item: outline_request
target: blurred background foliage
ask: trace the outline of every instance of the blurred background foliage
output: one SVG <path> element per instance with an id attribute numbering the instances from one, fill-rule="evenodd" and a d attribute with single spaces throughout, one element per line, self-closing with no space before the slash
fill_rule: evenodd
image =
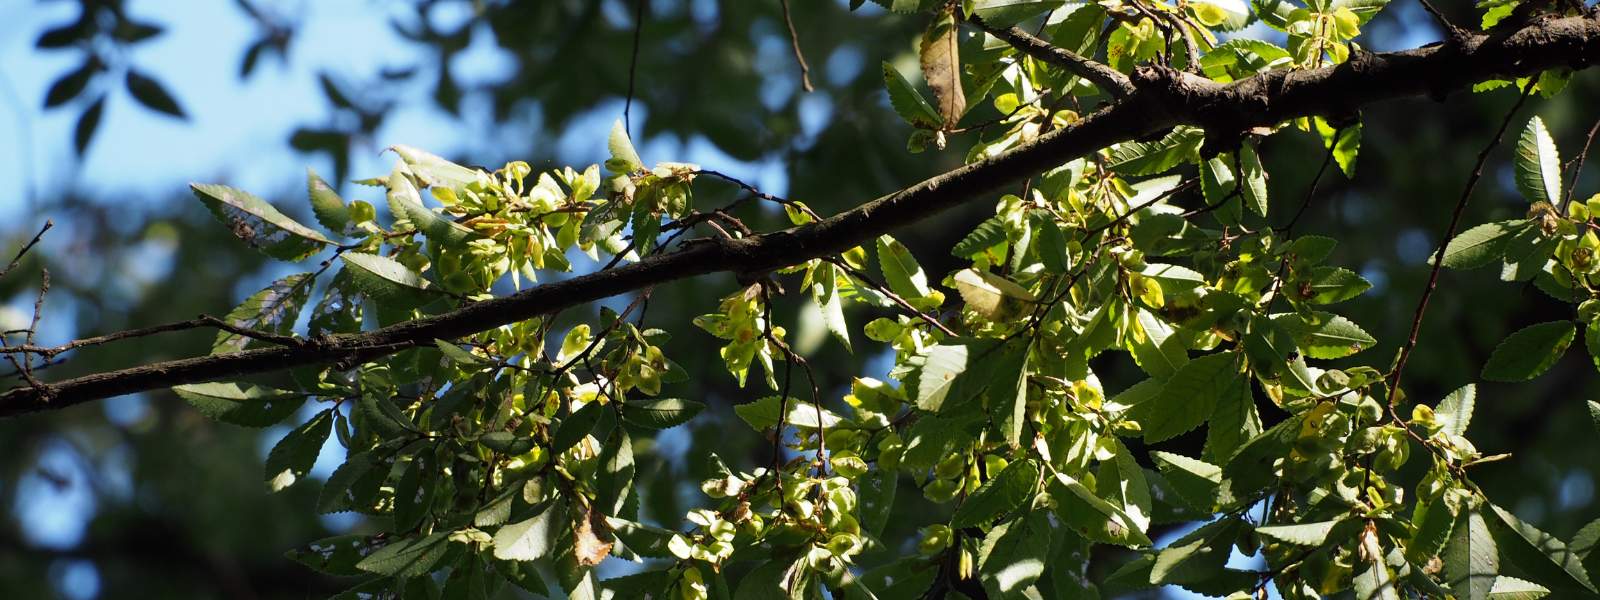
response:
<path id="1" fill-rule="evenodd" d="M 254 33 L 202 52 L 224 57 L 230 68 L 197 74 L 220 88 L 268 76 L 320 92 L 324 114 L 278 130 L 266 144 L 343 181 L 382 173 L 382 146 L 453 138 L 455 149 L 426 147 L 463 163 L 494 166 L 520 158 L 540 169 L 600 162 L 609 123 L 622 117 L 633 74 L 630 126 L 646 160 L 701 162 L 831 215 L 958 165 L 971 139 L 957 137 L 950 150 L 912 155 L 904 149 L 910 129 L 890 110 L 876 65 L 910 60 L 926 16 L 895 16 L 871 5 L 851 14 L 847 0 L 795 2 L 794 22 L 816 91 L 804 93 L 778 2 L 763 0 L 595 0 L 366 1 L 351 10 L 379 17 L 401 57 L 375 66 L 317 67 L 293 58 L 310 35 L 340 35 L 340 22 L 312 29 L 304 1 L 238 0 L 228 7 L 254 26 Z M 320 537 L 369 528 L 357 518 L 314 516 L 315 481 L 269 496 L 260 478 L 262 457 L 285 429 L 247 430 L 207 420 L 170 393 L 160 391 L 0 422 L 0 589 L 7 598 L 319 598 L 352 585 L 293 564 L 280 554 Z M 49 218 L 57 225 L 0 286 L 0 329 L 14 329 L 31 319 L 42 267 L 51 271 L 41 342 L 49 343 L 224 312 L 287 270 L 252 251 L 209 218 L 182 186 L 191 179 L 243 185 L 227 176 L 253 160 L 244 152 L 202 171 L 178 161 L 185 149 L 132 144 L 95 135 L 117 119 L 165 119 L 163 127 L 200 129 L 209 138 L 236 134 L 191 115 L 209 109 L 248 122 L 252 113 L 206 106 L 223 101 L 206 91 L 188 96 L 153 73 L 188 72 L 188 64 L 145 64 L 136 49 L 161 37 L 210 26 L 203 18 L 150 19 L 148 5 L 125 0 L 54 0 L 7 8 L 56 16 L 19 35 L 32 46 L 15 59 L 72 57 L 69 67 L 46 72 L 36 94 L 21 95 L 14 137 L 0 124 L 0 145 L 30 129 L 28 115 L 71 116 L 62 145 L 80 156 L 170 155 L 161 195 L 131 202 L 115 188 L 74 185 L 90 162 L 68 156 L 9 213 L 0 233 L 6 258 Z M 1358 176 L 1325 175 L 1297 232 L 1340 239 L 1331 262 L 1358 270 L 1376 286 L 1341 309 L 1381 341 L 1362 358 L 1381 365 L 1402 343 L 1440 234 L 1475 158 L 1516 96 L 1507 89 L 1434 101 L 1416 98 L 1366 108 Z M 1503 506 L 1563 539 L 1600 512 L 1593 498 L 1600 445 L 1582 406 L 1600 381 L 1586 352 L 1572 351 L 1543 378 L 1517 385 L 1482 382 L 1471 437 L 1484 454 L 1512 453 L 1511 458 L 1475 467 L 1474 479 Z M 729 276 L 658 288 L 649 305 L 649 324 L 675 333 L 665 350 L 694 374 L 665 393 L 707 402 L 713 409 L 689 425 L 662 433 L 640 456 L 642 472 L 661 474 L 644 489 L 644 517 L 669 526 L 697 502 L 709 451 L 746 470 L 764 461 L 771 446 L 733 418 L 732 406 L 761 395 L 755 387 L 739 390 L 692 319 L 737 287 Z M 1471 381 L 1500 339 L 1526 325 L 1565 317 L 1566 306 L 1530 286 L 1504 283 L 1486 270 L 1444 272 L 1407 377 L 1409 397 L 1429 403 Z M 844 352 L 793 294 L 779 303 L 780 320 L 815 365 L 827 399 L 837 404 L 853 374 L 883 376 L 891 362 L 881 346 L 859 339 L 854 354 Z M 61 378 L 207 353 L 211 334 L 189 332 L 77 351 L 44 373 Z M 1600 110 L 1600 78 L 1585 71 L 1556 99 L 1533 99 L 1513 123 L 1513 134 L 1533 114 L 1544 117 L 1566 158 L 1576 156 Z M 1275 136 L 1263 149 L 1278 221 L 1302 202 L 1324 152 L 1314 134 Z M 993 209 L 980 202 L 898 233 L 933 274 L 959 267 L 947 250 Z M 1439 38 L 1420 6 L 1401 0 L 1381 13 L 1360 42 L 1375 51 L 1413 47 Z M 1492 157 L 1464 225 L 1521 217 L 1504 145 Z M 915 515 L 938 511 L 902 478 L 900 517 L 883 537 L 891 546 L 914 544 Z M 299 171 L 271 171 L 269 189 L 253 189 L 295 217 L 307 214 Z M 1098 358 L 1093 367 L 1114 393 L 1143 377 L 1125 355 Z M 701 208 L 737 198 L 733 187 L 708 181 L 696 187 Z M 786 225 L 783 215 L 750 206 L 745 222 L 769 231 Z M 1600 192 L 1595 160 L 1579 176 L 1578 198 Z M 1161 447 L 1193 456 L 1202 440 L 1192 432 Z M 1444 3 L 1456 23 L 1476 23 L 1469 3 Z M 325 477 L 344 450 L 331 441 L 319 471 Z M 1129 556 L 1108 552 L 1095 568 L 1110 571 Z M 629 565 L 615 559 L 602 565 L 602 577 L 627 572 Z M 106 113 L 107 100 L 140 108 Z M 268 104 L 290 96 L 258 89 Z M 634 68 L 635 21 L 643 16 Z M 857 325 L 883 315 L 849 314 Z M 344 184 L 345 196 L 375 193 Z M 1420 477 L 1421 459 L 1406 467 Z"/>

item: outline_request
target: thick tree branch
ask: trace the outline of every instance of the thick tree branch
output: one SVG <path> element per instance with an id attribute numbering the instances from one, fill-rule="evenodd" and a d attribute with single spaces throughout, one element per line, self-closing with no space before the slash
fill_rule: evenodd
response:
<path id="1" fill-rule="evenodd" d="M 1438 98 L 1485 80 L 1518 78 L 1556 67 L 1583 68 L 1600 56 L 1600 22 L 1587 17 L 1542 20 L 1515 31 L 1465 35 L 1456 41 L 1408 51 L 1382 54 L 1354 53 L 1346 64 L 1308 71 L 1275 71 L 1225 85 L 1163 67 L 1141 67 L 1131 79 L 1136 90 L 1124 101 L 993 158 L 945 173 L 831 218 L 807 226 L 741 239 L 711 239 L 682 251 L 649 257 L 639 262 L 541 286 L 501 298 L 468 305 L 453 312 L 364 333 L 321 337 L 294 347 L 278 347 L 166 362 L 46 384 L 45 391 L 20 387 L 0 395 L 0 418 L 66 406 L 118 395 L 310 365 L 333 364 L 347 367 L 436 339 L 453 339 L 543 314 L 650 286 L 716 272 L 755 275 L 815 258 L 831 256 L 954 207 L 983 198 L 1002 187 L 1116 143 L 1151 135 L 1183 123 L 1207 129 L 1207 150 L 1220 153 L 1238 144 L 1239 135 L 1251 128 L 1313 115 L 1342 120 L 1363 105 L 1418 94 Z"/>

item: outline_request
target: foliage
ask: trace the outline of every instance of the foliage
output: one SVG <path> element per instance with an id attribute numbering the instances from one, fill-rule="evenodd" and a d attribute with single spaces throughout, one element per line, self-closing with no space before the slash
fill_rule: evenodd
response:
<path id="1" fill-rule="evenodd" d="M 1200 128 L 1177 128 L 1159 139 L 1121 143 L 1044 173 L 954 246 L 960 268 L 934 273 L 893 236 L 744 280 L 693 323 L 724 342 L 717 355 L 728 376 L 753 392 L 736 414 L 776 445 L 764 466 L 735 471 L 713 452 L 700 488 L 710 502 L 684 513 L 685 529 L 647 521 L 638 498 L 664 475 L 640 469 L 635 450 L 701 415 L 704 402 L 666 397 L 689 373 L 663 350 L 671 334 L 645 325 L 648 291 L 591 321 L 558 327 L 555 314 L 346 364 L 295 369 L 296 391 L 234 381 L 174 389 L 212 419 L 255 428 L 275 424 L 306 402 L 319 408 L 269 452 L 264 478 L 275 491 L 301 481 L 330 434 L 350 453 L 319 494 L 319 512 L 353 511 L 393 523 L 384 533 L 324 539 L 287 556 L 325 574 L 375 576 L 350 591 L 388 597 L 488 598 L 507 583 L 543 596 L 555 587 L 570 597 L 811 598 L 827 589 L 851 598 L 1099 596 L 1099 590 L 1174 585 L 1213 596 L 1313 598 L 1354 588 L 1358 597 L 1539 597 L 1553 590 L 1593 594 L 1591 539 L 1559 540 L 1490 501 L 1465 470 L 1488 460 L 1465 438 L 1478 394 L 1470 385 L 1430 407 L 1394 388 L 1398 365 L 1311 362 L 1370 356 L 1376 340 L 1351 318 L 1323 310 L 1358 297 L 1374 285 L 1354 271 L 1329 263 L 1337 241 L 1270 226 L 1268 181 L 1257 150 L 1266 138 L 1315 128 L 1339 169 L 1351 177 L 1362 142 L 1360 125 L 1313 118 L 1259 132 L 1230 152 L 1206 153 Z M 681 232 L 715 218 L 693 199 L 697 181 L 716 176 L 687 163 L 644 163 L 619 122 L 605 164 L 537 173 L 520 161 L 493 171 L 468 168 L 405 146 L 392 174 L 360 182 L 383 190 L 390 219 L 362 201 L 345 203 L 313 172 L 308 185 L 320 233 L 243 191 L 196 183 L 194 193 L 229 230 L 268 257 L 294 263 L 331 251 L 319 268 L 275 281 L 224 319 L 261 337 L 225 331 L 214 344 L 216 354 L 283 342 L 300 311 L 310 309 L 315 342 L 465 309 L 518 287 L 574 272 L 577 253 L 614 265 L 664 255 Z M 1581 334 L 1599 364 L 1595 203 L 1567 202 L 1554 141 L 1536 117 L 1517 146 L 1516 185 L 1531 204 L 1526 219 L 1480 225 L 1449 241 L 1436 257 L 1441 267 L 1470 268 L 1501 262 L 1505 281 L 1530 281 L 1578 315 L 1511 334 L 1482 368 L 1486 380 L 1528 380 L 1548 370 Z M 990 158 L 1081 119 L 1060 101 L 1100 92 L 1078 75 L 1001 46 L 970 52 L 954 32 L 968 14 L 1019 21 L 1045 13 L 1002 3 L 894 3 L 887 8 L 935 13 L 918 51 L 932 104 L 886 62 L 889 101 L 913 129 L 910 150 L 945 144 L 980 98 L 1002 113 L 997 136 L 978 134 L 967 160 Z M 1109 65 L 1130 73 L 1138 62 L 1195 63 L 1239 79 L 1269 69 L 1312 68 L 1350 58 L 1349 40 L 1383 3 L 1316 2 L 1289 11 L 1259 4 L 1245 17 L 1204 2 L 1183 6 L 1088 5 L 1049 13 L 1057 37 L 1080 19 L 1111 29 L 1103 44 Z M 893 383 L 857 376 L 840 404 L 826 397 L 773 312 L 785 283 L 808 292 L 827 329 L 848 351 L 871 339 L 894 349 Z M 944 511 L 922 528 L 914 553 L 861 570 L 862 557 L 909 546 L 884 534 L 904 478 Z M 1289 33 L 1289 48 L 1220 44 L 1215 36 L 1253 17 Z M 1095 375 L 1106 353 L 1127 352 L 1147 378 L 1115 394 Z M 1141 554 L 1106 579 L 1083 575 L 1092 547 L 1130 547 Z M 1133 451 L 1204 427 L 1198 455 Z M 1152 548 L 1152 525 L 1180 520 L 1209 522 L 1161 549 Z M 601 580 L 595 567 L 607 559 L 645 562 L 647 571 Z M 1261 572 L 1222 568 L 1233 549 L 1266 558 Z M 1205 206 L 1186 212 L 1171 197 L 1199 181 Z M 822 219 L 803 203 L 779 201 L 797 227 Z M 1413 486 L 1397 477 L 1415 451 L 1427 474 Z M 895 318 L 851 323 L 860 306 L 897 311 Z M 1174 29 L 1201 54 L 1171 53 Z M 731 235 L 749 233 L 723 213 Z"/>

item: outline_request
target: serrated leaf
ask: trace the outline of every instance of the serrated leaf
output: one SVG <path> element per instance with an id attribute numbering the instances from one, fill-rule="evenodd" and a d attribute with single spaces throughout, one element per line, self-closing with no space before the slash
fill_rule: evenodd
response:
<path id="1" fill-rule="evenodd" d="M 1205 525 L 1171 543 L 1158 554 L 1151 570 L 1150 583 L 1162 585 L 1191 583 L 1209 578 L 1222 569 L 1228 560 L 1237 529 L 1240 522 L 1238 517 L 1227 517 Z"/>
<path id="2" fill-rule="evenodd" d="M 478 356 L 467 350 L 463 349 L 455 344 L 441 339 L 436 338 L 434 344 L 447 359 L 454 363 L 470 367 L 477 366 L 482 366 L 488 364 L 486 360 L 482 357 Z"/>
<path id="3" fill-rule="evenodd" d="M 1550 590 L 1535 583 L 1507 576 L 1497 576 L 1485 600 L 1536 600 L 1549 594 Z"/>
<path id="4" fill-rule="evenodd" d="M 1008 242 L 1008 236 L 1003 219 L 998 215 L 988 219 L 981 223 L 952 249 L 952 255 L 962 258 L 972 258 L 997 245 Z"/>
<path id="5" fill-rule="evenodd" d="M 1198 357 L 1186 364 L 1168 379 L 1153 399 L 1134 405 L 1123 418 L 1140 423 L 1146 444 L 1165 440 L 1194 429 L 1210 417 L 1219 399 L 1229 395 L 1229 390 L 1246 383 L 1238 371 L 1238 355 L 1232 351 Z"/>
<path id="6" fill-rule="evenodd" d="M 350 456 L 327 480 L 319 493 L 317 504 L 318 514 L 327 514 L 367 508 L 373 496 L 377 494 L 382 483 L 387 479 L 389 471 L 387 459 L 394 453 L 394 446 L 381 446 L 374 449 Z"/>
<path id="7" fill-rule="evenodd" d="M 1015 321 L 1027 315 L 1037 300 L 1031 292 L 1012 281 L 995 274 L 975 269 L 965 269 L 953 274 L 952 282 L 968 308 L 989 321 L 1000 323 Z"/>
<path id="8" fill-rule="evenodd" d="M 1545 202 L 1555 205 L 1562 197 L 1561 171 L 1560 162 L 1556 147 L 1542 120 L 1536 115 L 1529 122 L 1518 143 L 1516 155 L 1513 161 L 1516 187 L 1528 203 Z"/>
<path id="9" fill-rule="evenodd" d="M 320 224 L 328 230 L 336 234 L 351 237 L 359 235 L 359 231 L 351 221 L 350 209 L 328 183 L 308 167 L 308 192 L 313 212 Z"/>
<path id="10" fill-rule="evenodd" d="M 435 452 L 428 449 L 417 454 L 404 467 L 404 471 L 394 485 L 394 501 L 392 513 L 394 521 L 394 526 L 397 530 L 404 531 L 416 528 L 431 511 L 437 486 L 439 467 L 435 462 Z"/>
<path id="11" fill-rule="evenodd" d="M 973 12 L 987 25 L 992 28 L 1008 28 L 1024 21 L 1044 14 L 1061 7 L 1065 4 L 1065 0 L 976 0 L 973 5 Z"/>
<path id="12" fill-rule="evenodd" d="M 399 155 L 406 164 L 410 172 L 414 175 L 427 187 L 447 188 L 463 196 L 467 186 L 478 181 L 478 176 L 473 170 L 418 149 L 402 145 L 395 145 L 386 149 Z"/>
<path id="13" fill-rule="evenodd" d="M 265 463 L 265 478 L 271 490 L 275 492 L 287 487 L 305 476 L 315 463 L 321 449 L 331 432 L 332 421 L 330 409 L 319 413 L 304 424 L 293 429 L 280 440 L 269 453 Z"/>
<path id="14" fill-rule="evenodd" d="M 305 402 L 307 394 L 288 391 L 248 383 L 230 382 L 215 382 L 177 386 L 171 389 L 209 417 L 230 424 L 258 428 L 275 425 L 296 412 Z"/>
<path id="15" fill-rule="evenodd" d="M 884 235 L 878 238 L 876 245 L 879 261 L 887 286 L 896 294 L 909 301 L 927 296 L 930 291 L 927 278 L 920 265 L 905 246 L 890 236 Z"/>
<path id="16" fill-rule="evenodd" d="M 1151 499 L 1151 524 L 1156 525 L 1210 520 L 1214 514 L 1208 510 L 1200 510 L 1191 505 L 1174 487 L 1162 473 L 1153 469 L 1143 468 L 1144 477 L 1149 486 L 1149 495 Z"/>
<path id="17" fill-rule="evenodd" d="M 1245 204 L 1262 217 L 1266 216 L 1268 209 L 1267 183 L 1266 174 L 1253 145 L 1245 142 L 1241 147 L 1239 157 L 1242 174 L 1242 182 L 1241 195 Z"/>
<path id="18" fill-rule="evenodd" d="M 950 525 L 954 530 L 986 524 L 1016 508 L 1031 495 L 1038 480 L 1038 464 L 1030 460 L 1018 460 L 1012 462 L 1003 470 L 984 483 L 957 508 Z"/>
<path id="19" fill-rule="evenodd" d="M 442 297 L 429 283 L 403 265 L 391 259 L 377 255 L 354 252 L 347 252 L 341 256 L 351 274 L 352 280 L 356 287 L 382 307 L 399 311 L 415 310 Z"/>
<path id="20" fill-rule="evenodd" d="M 882 65 L 883 74 L 891 105 L 899 116 L 918 129 L 938 130 L 942 128 L 943 120 L 936 111 L 898 70 L 885 61 Z"/>
<path id="21" fill-rule="evenodd" d="M 1217 505 L 1217 493 L 1222 480 L 1220 467 L 1200 460 L 1166 452 L 1152 451 L 1150 455 L 1174 491 L 1190 506 L 1209 512 Z"/>
<path id="22" fill-rule="evenodd" d="M 1317 322 L 1313 324 L 1296 313 L 1285 313 L 1271 316 L 1272 320 L 1291 334 L 1299 350 L 1307 357 L 1319 359 L 1331 359 L 1342 358 L 1376 345 L 1376 340 L 1353 322 L 1336 314 L 1318 311 L 1311 311 Z"/>
<path id="23" fill-rule="evenodd" d="M 1470 422 L 1475 404 L 1475 384 L 1469 384 L 1446 396 L 1434 409 L 1435 416 L 1443 422 L 1442 431 L 1450 435 L 1463 436 Z"/>
<path id="24" fill-rule="evenodd" d="M 248 244 L 270 257 L 290 262 L 298 262 L 333 244 L 319 233 L 304 226 L 284 215 L 272 206 L 247 192 L 220 185 L 192 183 L 191 188 L 217 219 Z"/>
<path id="25" fill-rule="evenodd" d="M 1512 240 L 1517 234 L 1528 228 L 1530 222 L 1526 220 L 1511 220 L 1479 225 L 1458 235 L 1447 244 L 1443 260 L 1443 266 L 1452 268 L 1469 269 L 1487 265 L 1499 259 L 1504 255 Z M 1430 255 L 1430 265 L 1434 261 Z"/>
<path id="26" fill-rule="evenodd" d="M 971 446 L 974 437 L 966 430 L 973 420 L 958 418 L 944 418 L 932 416 L 919 419 L 904 438 L 908 441 L 901 462 L 905 467 L 913 469 L 926 469 L 950 455 L 964 451 Z"/>
<path id="27" fill-rule="evenodd" d="M 1262 433 L 1263 427 L 1249 385 L 1245 383 L 1231 388 L 1219 398 L 1207 426 L 1207 437 L 1204 449 L 1209 455 L 1225 457 L 1230 456 L 1245 443 Z"/>
<path id="28" fill-rule="evenodd" d="M 1293 335 L 1277 321 L 1254 314 L 1243 337 L 1245 352 L 1258 376 L 1268 380 L 1276 378 L 1289 390 L 1304 393 L 1311 393 L 1317 390 L 1313 377 L 1306 369 Z"/>
<path id="29" fill-rule="evenodd" d="M 289 336 L 302 307 L 307 304 L 314 284 L 311 273 L 302 273 L 276 280 L 265 289 L 252 295 L 221 319 L 225 322 L 236 327 Z M 212 354 L 221 354 L 241 351 L 257 342 L 252 338 L 226 331 L 220 331 L 213 345 Z"/>
<path id="30" fill-rule="evenodd" d="M 1353 178 L 1357 155 L 1359 150 L 1361 138 L 1361 124 L 1357 122 L 1339 129 L 1335 129 L 1320 118 L 1316 118 L 1317 129 L 1324 139 L 1324 148 L 1332 148 L 1334 158 L 1347 178 Z"/>
<path id="31" fill-rule="evenodd" d="M 898 484 L 899 471 L 880 468 L 875 468 L 867 474 L 860 485 L 859 496 L 861 517 L 860 524 L 864 531 L 876 536 L 881 534 L 892 512 Z"/>
<path id="32" fill-rule="evenodd" d="M 357 406 L 367 424 L 381 437 L 386 439 L 403 437 L 421 431 L 410 418 L 401 412 L 391 399 L 368 392 L 364 394 Z"/>
<path id="33" fill-rule="evenodd" d="M 1592 582 L 1582 563 L 1582 557 L 1559 539 L 1523 521 L 1508 511 L 1494 504 L 1488 504 L 1504 526 L 1495 537 L 1497 546 L 1503 555 L 1521 569 L 1551 588 L 1578 593 L 1600 593 Z"/>
<path id="34" fill-rule="evenodd" d="M 1492 588 L 1499 572 L 1499 558 L 1496 543 L 1480 513 L 1476 508 L 1462 511 L 1458 517 L 1451 538 L 1440 555 L 1443 569 L 1441 575 L 1451 591 L 1459 598 L 1485 598 Z"/>
<path id="35" fill-rule="evenodd" d="M 1286 455 L 1288 448 L 1300 430 L 1303 414 L 1282 420 L 1262 434 L 1245 443 L 1232 456 L 1225 459 L 1222 476 L 1223 485 L 1219 489 L 1220 504 L 1227 505 L 1233 501 L 1242 500 L 1276 481 L 1275 463 L 1278 458 Z"/>
<path id="36" fill-rule="evenodd" d="M 623 420 L 638 426 L 659 430 L 675 427 L 689 421 L 705 409 L 705 405 L 697 402 L 671 398 L 624 402 L 621 406 Z"/>
<path id="37" fill-rule="evenodd" d="M 989 591 L 989 598 L 1012 600 L 1030 597 L 1026 592 L 1044 573 L 1050 548 L 1050 521 L 1048 513 L 1042 509 L 1020 514 L 1015 518 L 996 526 L 987 533 L 980 544 L 978 569 L 984 588 Z"/>
<path id="38" fill-rule="evenodd" d="M 396 218 L 404 218 L 410 221 L 412 226 L 429 240 L 450 249 L 461 250 L 466 248 L 469 242 L 484 238 L 473 230 L 452 221 L 422 205 L 420 195 L 409 179 L 396 170 L 389 178 L 386 184 L 389 188 L 388 199 L 391 210 L 398 208 Z"/>
<path id="39" fill-rule="evenodd" d="M 979 393 L 988 382 L 989 369 L 1005 354 L 1000 340 L 991 338 L 952 338 L 929 349 L 924 363 L 916 374 L 917 380 L 914 401 L 918 408 L 936 413 L 946 408 L 963 404 Z"/>
<path id="40" fill-rule="evenodd" d="M 308 326 L 308 335 L 312 338 L 331 333 L 358 333 L 362 324 L 362 307 L 364 295 L 355 284 L 349 270 L 340 268 L 326 286 L 323 297 L 313 310 Z"/>
<path id="41" fill-rule="evenodd" d="M 959 29 L 953 7 L 939 11 L 922 38 L 919 55 L 922 72 L 935 98 L 935 106 L 945 127 L 953 128 L 966 111 L 967 101 L 961 81 L 962 65 L 959 53 Z"/>
<path id="42" fill-rule="evenodd" d="M 608 139 L 608 149 L 612 158 L 606 164 L 608 170 L 618 174 L 635 172 L 645 169 L 642 160 L 637 153 L 631 141 L 629 134 L 621 119 L 615 121 Z"/>
<path id="43" fill-rule="evenodd" d="M 1152 142 L 1126 142 L 1116 145 L 1104 168 L 1116 173 L 1133 176 L 1162 173 L 1196 156 L 1204 136 L 1203 129 L 1186 126 L 1177 126 L 1160 140 Z"/>
<path id="44" fill-rule="evenodd" d="M 342 535 L 317 540 L 309 544 L 305 550 L 289 550 L 284 556 L 294 561 L 325 574 L 340 576 L 357 576 L 366 574 L 355 566 L 366 556 L 388 545 L 384 539 L 366 535 Z"/>
<path id="45" fill-rule="evenodd" d="M 788 415 L 784 421 L 786 425 L 807 429 L 831 429 L 850 422 L 826 409 L 819 409 L 812 403 L 790 398 L 788 405 Z M 737 414 L 758 431 L 777 426 L 782 408 L 782 396 L 770 396 L 755 401 L 734 407 Z"/>
<path id="46" fill-rule="evenodd" d="M 554 431 L 550 448 L 551 454 L 559 454 L 566 451 L 589 435 L 600 418 L 604 409 L 599 401 L 591 401 L 574 411 L 565 419 L 561 421 Z"/>
<path id="47" fill-rule="evenodd" d="M 1147 309 L 1132 307 L 1137 316 L 1133 323 L 1142 330 L 1143 336 L 1128 336 L 1129 349 L 1139 367 L 1152 377 L 1164 379 L 1170 377 L 1190 362 L 1186 349 L 1183 343 L 1185 336 L 1176 335 L 1176 331 L 1172 325 L 1155 313 Z"/>
<path id="48" fill-rule="evenodd" d="M 1096 495 L 1119 506 L 1139 531 L 1148 531 L 1153 508 L 1149 485 L 1144 477 L 1144 472 L 1126 446 L 1120 440 L 1112 439 L 1117 454 L 1110 460 L 1101 461 L 1097 479 Z"/>
<path id="49" fill-rule="evenodd" d="M 495 557 L 502 560 L 533 561 L 550 554 L 562 529 L 568 526 L 565 500 L 558 498 L 529 510 L 534 516 L 500 528 L 493 537 Z"/>
<path id="50" fill-rule="evenodd" d="M 356 566 L 361 570 L 387 576 L 404 577 L 413 577 L 431 573 L 433 566 L 445 555 L 449 545 L 448 539 L 449 531 L 435 533 L 425 536 L 415 536 L 393 542 L 363 559 Z"/>
<path id="51" fill-rule="evenodd" d="M 1151 545 L 1151 541 L 1145 534 L 1132 526 L 1131 519 L 1120 509 L 1098 497 L 1076 480 L 1058 472 L 1055 477 L 1047 480 L 1049 493 L 1055 504 L 1053 511 L 1061 521 L 1079 535 L 1096 542 L 1134 547 Z"/>
<path id="52" fill-rule="evenodd" d="M 847 322 L 844 317 L 836 278 L 833 271 L 835 266 L 827 264 L 820 266 L 817 283 L 813 287 L 813 298 L 822 314 L 825 325 L 830 332 L 845 348 L 849 352 L 853 353 Z"/>
<path id="53" fill-rule="evenodd" d="M 1333 527 L 1344 520 L 1342 518 L 1328 521 L 1305 523 L 1257 526 L 1256 531 L 1259 535 L 1303 546 L 1319 546 L 1324 543 Z"/>
<path id="54" fill-rule="evenodd" d="M 1481 376 L 1492 381 L 1520 381 L 1530 379 L 1544 372 L 1562 356 L 1575 337 L 1576 329 L 1572 322 L 1558 321 L 1533 325 L 1512 334 L 1497 347 L 1484 367 Z"/>
<path id="55" fill-rule="evenodd" d="M 607 517 L 606 522 L 616 537 L 632 552 L 642 557 L 664 559 L 675 558 L 668 547 L 668 543 L 677 532 L 650 525 L 617 518 Z"/>
<path id="56" fill-rule="evenodd" d="M 1314 268 L 1312 279 L 1300 291 L 1300 295 L 1310 304 L 1329 304 L 1346 300 L 1361 294 L 1373 286 L 1369 281 L 1352 271 L 1340 268 L 1323 266 Z"/>

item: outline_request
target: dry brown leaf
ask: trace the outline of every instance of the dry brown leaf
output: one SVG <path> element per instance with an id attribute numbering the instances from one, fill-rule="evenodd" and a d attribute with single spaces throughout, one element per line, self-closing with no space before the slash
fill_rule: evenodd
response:
<path id="1" fill-rule="evenodd" d="M 603 515 L 592 506 L 587 506 L 585 518 L 578 522 L 574 531 L 574 555 L 581 566 L 596 566 L 608 556 L 613 545 L 610 540 L 612 532 Z"/>
<path id="2" fill-rule="evenodd" d="M 959 29 L 952 5 L 941 11 L 930 25 L 921 43 L 920 52 L 921 67 L 925 78 L 935 97 L 935 106 L 943 119 L 943 127 L 947 130 L 953 129 L 966 109 L 967 103 L 961 81 L 961 63 L 959 55 Z"/>

